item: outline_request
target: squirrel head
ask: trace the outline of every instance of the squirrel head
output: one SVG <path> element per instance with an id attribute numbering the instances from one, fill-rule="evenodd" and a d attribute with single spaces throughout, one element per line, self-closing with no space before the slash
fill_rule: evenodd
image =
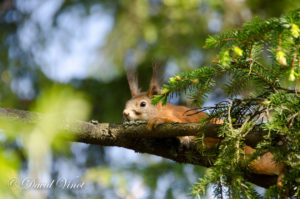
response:
<path id="1" fill-rule="evenodd" d="M 158 78 L 158 67 L 156 66 L 154 67 L 153 68 L 153 73 L 149 88 L 147 92 L 140 92 L 138 85 L 138 80 L 134 70 L 129 70 L 127 72 L 127 77 L 132 97 L 131 99 L 127 101 L 123 114 L 124 118 L 131 121 L 132 120 L 148 120 L 153 117 L 154 117 L 158 110 L 158 106 L 156 105 L 151 104 L 151 98 L 155 95 L 159 94 L 160 92 L 160 88 Z"/>

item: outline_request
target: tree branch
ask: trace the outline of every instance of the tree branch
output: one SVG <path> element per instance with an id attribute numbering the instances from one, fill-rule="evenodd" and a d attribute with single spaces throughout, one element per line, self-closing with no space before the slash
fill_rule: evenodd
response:
<path id="1" fill-rule="evenodd" d="M 117 146 L 133 150 L 140 153 L 146 153 L 156 155 L 173 160 L 179 163 L 188 163 L 208 167 L 212 166 L 213 159 L 208 156 L 203 155 L 193 143 L 182 143 L 175 137 L 182 136 L 203 135 L 211 137 L 217 137 L 217 133 L 219 125 L 215 124 L 211 124 L 205 125 L 197 123 L 187 123 L 165 124 L 159 125 L 155 130 L 150 131 L 146 128 L 146 124 L 135 123 L 129 124 L 99 123 L 92 123 L 80 121 L 73 122 L 67 121 L 62 121 L 60 128 L 69 132 L 77 138 L 74 141 L 105 146 Z M 7 108 L 0 108 L 0 118 L 23 122 L 27 124 L 36 124 L 43 116 L 42 114 Z M 251 173 L 246 173 L 245 176 L 249 181 L 263 187 L 267 187 L 276 184 L 277 176 L 259 175 Z M 262 138 L 264 132 L 258 131 L 254 131 L 253 133 L 249 133 L 246 138 L 246 145 L 255 146 Z"/>

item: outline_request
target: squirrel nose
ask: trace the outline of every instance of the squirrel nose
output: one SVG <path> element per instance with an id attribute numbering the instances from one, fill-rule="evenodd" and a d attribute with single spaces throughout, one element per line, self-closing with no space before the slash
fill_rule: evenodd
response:
<path id="1" fill-rule="evenodd" d="M 129 116 L 129 112 L 125 110 L 123 111 L 123 115 L 127 118 Z"/>

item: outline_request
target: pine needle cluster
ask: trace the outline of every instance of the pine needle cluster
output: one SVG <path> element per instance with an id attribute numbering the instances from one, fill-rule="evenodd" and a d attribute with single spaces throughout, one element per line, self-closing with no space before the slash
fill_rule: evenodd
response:
<path id="1" fill-rule="evenodd" d="M 285 176 L 282 189 L 273 186 L 267 190 L 265 196 L 280 198 L 288 191 L 293 197 L 300 197 L 300 96 L 299 92 L 300 88 L 300 10 L 296 10 L 282 17 L 263 20 L 256 18 L 245 24 L 241 29 L 210 37 L 206 41 L 205 48 L 216 48 L 221 50 L 210 66 L 203 66 L 195 70 L 175 75 L 162 89 L 162 94 L 153 97 L 153 104 L 161 100 L 165 103 L 173 94 L 188 90 L 193 91 L 193 98 L 200 108 L 208 93 L 215 87 L 215 77 L 225 75 L 230 77 L 223 87 L 223 91 L 227 94 L 229 100 L 218 104 L 213 107 L 203 108 L 209 112 L 211 118 L 217 117 L 225 120 L 219 131 L 219 135 L 224 138 L 221 143 L 213 165 L 205 177 L 193 186 L 192 193 L 196 195 L 205 193 L 208 184 L 215 186 L 215 195 L 219 198 L 226 196 L 233 198 L 260 198 L 261 196 L 256 192 L 255 187 L 244 178 L 244 173 L 248 171 L 247 165 L 249 161 L 268 151 L 272 153 L 276 161 L 285 164 Z M 246 159 L 243 150 L 245 143 L 245 136 L 255 129 L 259 129 L 268 133 L 263 135 L 263 139 L 256 147 L 256 151 L 250 159 Z"/>

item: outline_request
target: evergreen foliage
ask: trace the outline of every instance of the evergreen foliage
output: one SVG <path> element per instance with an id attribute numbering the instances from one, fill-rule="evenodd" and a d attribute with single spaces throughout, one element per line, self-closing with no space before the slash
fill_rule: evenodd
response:
<path id="1" fill-rule="evenodd" d="M 169 82 L 162 88 L 162 94 L 153 97 L 153 104 L 161 100 L 165 103 L 172 94 L 189 90 L 193 93 L 193 98 L 200 108 L 207 95 L 215 85 L 214 78 L 223 75 L 230 76 L 229 81 L 224 85 L 223 90 L 229 97 L 228 101 L 219 103 L 214 107 L 204 108 L 200 111 L 207 110 L 210 114 L 210 118 L 218 117 L 225 120 L 218 134 L 224 138 L 219 147 L 219 151 L 212 166 L 206 176 L 193 186 L 192 193 L 196 195 L 205 193 L 207 185 L 211 184 L 215 186 L 215 194 L 218 199 L 226 195 L 232 198 L 260 198 L 253 185 L 244 179 L 245 170 L 249 162 L 265 152 L 270 151 L 277 162 L 285 163 L 285 176 L 282 189 L 273 186 L 268 189 L 265 196 L 269 198 L 273 197 L 280 198 L 287 192 L 295 197 L 300 197 L 300 102 L 300 55 L 299 51 L 300 45 L 300 10 L 296 10 L 282 17 L 263 20 L 257 18 L 243 25 L 241 29 L 215 36 L 210 36 L 206 41 L 206 48 L 214 47 L 220 49 L 220 53 L 214 60 L 212 66 L 205 66 L 189 72 L 182 73 L 170 78 Z M 246 159 L 243 149 L 245 142 L 245 136 L 254 129 L 261 129 L 268 132 L 256 147 L 256 151 L 250 159 Z"/>

